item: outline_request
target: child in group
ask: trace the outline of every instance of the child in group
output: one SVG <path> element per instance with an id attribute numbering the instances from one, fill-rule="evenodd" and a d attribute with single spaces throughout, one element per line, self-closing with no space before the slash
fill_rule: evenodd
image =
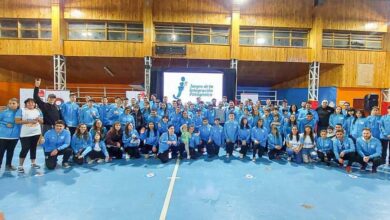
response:
<path id="1" fill-rule="evenodd" d="M 335 131 L 334 127 L 330 126 L 329 125 L 326 131 L 328 133 L 326 134 L 327 138 L 334 139 L 335 137 Z"/>
<path id="2" fill-rule="evenodd" d="M 103 139 L 102 140 L 102 136 L 99 132 L 95 134 L 93 143 L 91 145 L 89 148 L 90 151 L 88 152 L 87 157 L 87 163 L 90 164 L 91 164 L 96 161 L 97 163 L 101 163 L 105 161 L 105 162 L 109 162 L 109 155 L 107 150 L 106 145 Z"/>
<path id="3" fill-rule="evenodd" d="M 191 134 L 188 132 L 188 128 L 187 124 L 183 124 L 180 129 L 181 131 L 181 136 L 180 138 L 183 144 L 184 144 L 184 148 L 187 155 L 187 159 L 189 159 L 192 157 L 190 156 L 189 143 L 191 138 Z"/>
<path id="4" fill-rule="evenodd" d="M 286 145 L 286 151 L 288 156 L 287 160 L 289 161 L 293 160 L 296 163 L 302 163 L 302 146 L 300 140 L 300 136 L 298 130 L 298 128 L 295 124 L 291 129 L 291 130 L 290 134 L 287 135 L 285 139 Z"/>
<path id="5" fill-rule="evenodd" d="M 189 155 L 190 157 L 188 158 L 188 154 L 187 157 L 188 159 L 196 159 L 196 154 L 195 150 L 200 144 L 201 139 L 200 136 L 199 132 L 197 133 L 196 134 L 196 129 L 194 124 L 191 124 L 188 131 L 191 138 L 190 137 L 189 144 Z"/>
<path id="6" fill-rule="evenodd" d="M 304 129 L 304 132 L 302 136 L 301 137 L 302 152 L 303 162 L 305 163 L 309 163 L 314 161 L 318 158 L 317 154 L 315 150 L 316 143 L 315 142 L 315 137 L 312 126 L 308 125 L 306 125 Z"/>
<path id="7" fill-rule="evenodd" d="M 126 160 L 128 160 L 133 157 L 134 158 L 140 158 L 140 153 L 138 148 L 140 144 L 140 140 L 138 132 L 134 129 L 133 128 L 133 124 L 131 123 L 127 123 L 124 131 L 123 138 L 124 150 L 126 154 L 125 156 Z"/>
<path id="8" fill-rule="evenodd" d="M 144 155 L 146 160 L 147 158 L 148 160 L 150 151 L 153 153 L 155 158 L 157 158 L 157 154 L 158 150 L 157 148 L 158 144 L 159 133 L 156 127 L 154 122 L 149 122 L 148 125 L 147 129 L 143 128 L 141 128 L 140 133 L 140 139 L 144 142 L 142 152 Z"/>
<path id="9" fill-rule="evenodd" d="M 335 156 L 333 152 L 333 144 L 332 140 L 328 137 L 327 136 L 327 131 L 325 130 L 321 130 L 320 133 L 320 137 L 317 138 L 316 144 L 317 148 L 317 152 L 318 156 L 322 162 L 325 162 L 327 166 L 330 166 L 330 161 L 335 158 Z"/>

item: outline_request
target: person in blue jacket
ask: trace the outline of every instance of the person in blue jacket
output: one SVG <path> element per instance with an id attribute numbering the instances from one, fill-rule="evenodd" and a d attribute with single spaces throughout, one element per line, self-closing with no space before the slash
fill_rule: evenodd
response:
<path id="1" fill-rule="evenodd" d="M 215 117 L 214 124 L 211 129 L 210 134 L 209 141 L 211 144 L 210 143 L 210 147 L 208 150 L 208 157 L 212 157 L 217 156 L 219 155 L 219 151 L 222 146 L 223 146 L 224 140 L 224 129 L 220 124 L 220 119 Z"/>
<path id="2" fill-rule="evenodd" d="M 240 147 L 240 159 L 242 159 L 247 156 L 246 155 L 251 142 L 251 130 L 247 119 L 245 116 L 241 118 L 240 125 L 238 132 L 238 144 Z"/>
<path id="3" fill-rule="evenodd" d="M 333 127 L 337 126 L 335 125 L 338 124 L 343 124 L 341 125 L 345 126 L 346 120 L 345 116 L 342 112 L 342 108 L 341 106 L 337 106 L 333 114 L 330 115 L 329 121 L 329 125 Z"/>
<path id="4" fill-rule="evenodd" d="M 255 127 L 256 127 L 258 120 L 262 118 L 260 112 L 257 108 L 258 107 L 254 108 L 252 114 L 252 118 L 253 118 L 251 126 L 252 128 Z"/>
<path id="5" fill-rule="evenodd" d="M 266 145 L 268 134 L 268 132 L 264 125 L 263 119 L 259 118 L 257 121 L 256 126 L 254 126 L 251 130 L 251 138 L 253 145 L 253 155 L 252 160 L 255 161 L 256 161 L 256 153 L 260 159 L 261 158 L 266 150 Z"/>
<path id="6" fill-rule="evenodd" d="M 185 110 L 182 111 L 182 116 L 180 120 L 180 125 L 179 129 L 180 131 L 180 127 L 184 124 L 188 124 L 186 125 L 189 126 L 192 124 L 192 120 L 189 116 L 187 111 Z"/>
<path id="7" fill-rule="evenodd" d="M 143 147 L 142 152 L 147 160 L 149 157 L 149 153 L 152 152 L 157 159 L 158 147 L 159 132 L 154 122 L 149 122 L 147 128 L 145 129 L 141 129 L 140 132 L 140 137 L 141 139 L 144 143 Z"/>
<path id="8" fill-rule="evenodd" d="M 57 162 L 57 158 L 59 155 L 63 155 L 62 166 L 64 168 L 69 168 L 70 166 L 68 161 L 71 156 L 73 151 L 70 145 L 71 139 L 70 132 L 65 129 L 65 122 L 61 120 L 55 121 L 55 127 L 44 134 L 44 142 L 42 146 L 44 150 L 46 167 L 50 170 L 56 169 Z"/>
<path id="9" fill-rule="evenodd" d="M 303 161 L 304 163 L 308 163 L 315 162 L 318 158 L 317 152 L 315 151 L 316 145 L 315 134 L 314 134 L 312 126 L 308 125 L 307 124 L 304 128 L 304 132 L 305 133 L 301 134 L 300 140 L 302 147 L 302 155 Z"/>
<path id="10" fill-rule="evenodd" d="M 205 117 L 207 118 L 210 125 L 213 125 L 215 117 L 216 117 L 216 110 L 214 108 L 212 104 L 209 104 L 204 116 Z"/>
<path id="11" fill-rule="evenodd" d="M 76 94 L 72 93 L 71 93 L 69 97 L 70 97 L 70 101 L 65 103 L 61 106 L 61 110 L 62 116 L 72 136 L 74 134 L 77 126 L 78 126 L 79 122 L 78 123 L 79 115 L 79 111 L 80 107 L 79 106 L 76 102 L 77 97 Z"/>
<path id="12" fill-rule="evenodd" d="M 122 100 L 120 97 L 116 97 L 115 100 L 115 104 L 112 104 L 108 113 L 107 112 L 108 126 L 112 126 L 116 121 L 120 121 L 120 116 L 123 114 L 124 110 L 122 106 Z"/>
<path id="13" fill-rule="evenodd" d="M 270 109 L 266 108 L 265 110 L 264 108 L 264 114 L 262 118 L 263 120 L 263 124 L 269 133 L 271 132 L 271 124 L 273 120 L 273 118 L 271 114 L 270 113 Z"/>
<path id="14" fill-rule="evenodd" d="M 361 170 L 366 170 L 367 163 L 371 162 L 373 163 L 372 168 L 372 173 L 376 173 L 377 171 L 377 167 L 381 165 L 382 163 L 382 148 L 380 140 L 372 136 L 372 132 L 371 132 L 370 128 L 364 128 L 362 134 L 363 132 L 362 137 L 359 137 L 356 142 L 357 158 L 357 162 L 361 164 Z"/>
<path id="15" fill-rule="evenodd" d="M 103 140 L 105 140 L 107 133 L 106 127 L 104 127 L 102 121 L 100 119 L 96 119 L 94 123 L 93 124 L 93 125 L 89 131 L 89 134 L 90 132 L 92 138 L 94 137 L 96 133 L 100 133 L 102 141 Z"/>
<path id="16" fill-rule="evenodd" d="M 233 155 L 234 146 L 236 143 L 238 136 L 239 124 L 235 120 L 235 116 L 234 112 L 230 112 L 228 117 L 229 119 L 224 125 L 224 133 L 226 148 L 226 157 L 228 158 Z"/>
<path id="17" fill-rule="evenodd" d="M 365 117 L 364 112 L 363 110 L 358 110 L 357 109 L 355 118 L 352 121 L 351 119 L 350 130 L 350 135 L 354 142 L 355 144 L 357 139 L 357 138 L 361 137 L 363 129 L 367 127 L 367 121 Z"/>
<path id="18" fill-rule="evenodd" d="M 162 134 L 168 131 L 168 126 L 172 124 L 169 121 L 169 120 L 168 116 L 163 116 L 161 120 L 158 124 L 158 128 L 159 134 Z"/>
<path id="19" fill-rule="evenodd" d="M 268 154 L 270 160 L 279 159 L 283 152 L 283 140 L 281 134 L 280 134 L 278 129 L 276 126 L 272 126 L 271 129 L 271 133 L 268 135 L 267 140 L 267 146 L 269 151 Z"/>
<path id="20" fill-rule="evenodd" d="M 344 161 L 347 160 L 348 162 L 346 168 L 346 172 L 351 172 L 351 167 L 352 163 L 356 160 L 355 153 L 356 152 L 355 145 L 352 139 L 348 137 L 344 134 L 344 130 L 337 130 L 336 133 L 336 140 L 333 141 L 333 150 L 336 160 L 336 161 L 342 168 L 344 165 Z"/>
<path id="21" fill-rule="evenodd" d="M 206 151 L 211 149 L 210 135 L 211 131 L 211 127 L 212 127 L 209 123 L 207 117 L 203 118 L 202 125 L 199 129 L 200 134 L 201 142 L 198 149 L 198 154 L 201 155 L 205 152 L 209 153 L 209 151 Z"/>
<path id="22" fill-rule="evenodd" d="M 285 138 L 286 136 L 287 138 L 287 135 L 291 133 L 291 130 L 293 126 L 296 126 L 298 129 L 298 123 L 296 117 L 296 115 L 295 114 L 291 114 L 289 118 L 288 122 L 284 123 L 283 125 L 282 132 Z"/>
<path id="23" fill-rule="evenodd" d="M 133 115 L 131 113 L 131 109 L 130 107 L 126 107 L 123 113 L 119 116 L 119 120 L 121 124 L 122 129 L 124 130 L 127 123 L 131 123 L 133 126 L 134 128 L 135 126 L 135 121 Z"/>
<path id="24" fill-rule="evenodd" d="M 86 155 L 88 164 L 91 164 L 96 161 L 97 163 L 108 162 L 110 161 L 109 154 L 105 143 L 102 139 L 101 137 L 102 137 L 100 133 L 96 133 L 94 137 L 93 136 L 93 141 L 89 147 L 87 149 L 87 153 Z"/>
<path id="25" fill-rule="evenodd" d="M 197 132 L 195 131 L 195 127 L 192 123 L 192 125 L 190 125 L 189 130 L 188 130 L 191 136 L 190 139 L 189 144 L 189 148 L 190 156 L 189 154 L 190 159 L 196 159 L 197 157 L 195 149 L 197 149 L 200 144 L 201 141 L 199 132 Z M 208 155 L 209 158 L 212 155 Z M 187 157 L 188 159 L 188 154 Z"/>
<path id="26" fill-rule="evenodd" d="M 158 158 L 162 161 L 160 162 L 165 163 L 169 161 L 172 157 L 172 152 L 176 152 L 175 151 L 177 148 L 178 143 L 177 142 L 177 137 L 175 133 L 175 129 L 173 125 L 169 125 L 168 130 L 168 132 L 163 133 L 159 139 L 159 149 Z"/>
<path id="27" fill-rule="evenodd" d="M 390 147 L 390 106 L 388 106 L 387 111 L 387 115 L 382 116 L 380 123 L 380 127 L 381 137 L 380 135 L 382 146 L 382 159 L 383 163 L 386 163 L 387 156 L 387 152 Z"/>
<path id="28" fill-rule="evenodd" d="M 306 118 L 303 119 L 299 121 L 298 126 L 299 124 L 299 132 L 303 134 L 306 126 L 310 126 L 315 134 L 316 134 L 317 130 L 316 131 L 317 127 L 316 125 L 317 123 L 312 114 L 313 113 L 309 113 L 311 112 L 307 113 Z"/>
<path id="29" fill-rule="evenodd" d="M 381 118 L 379 110 L 380 109 L 376 106 L 374 106 L 371 111 L 371 115 L 367 117 L 366 121 L 368 129 L 369 128 L 370 128 L 372 136 L 378 139 L 380 139 L 380 122 Z"/>
<path id="30" fill-rule="evenodd" d="M 15 171 L 16 169 L 12 164 L 12 160 L 15 148 L 19 139 L 21 126 L 15 123 L 15 116 L 18 109 L 18 100 L 15 98 L 11 98 L 8 102 L 7 108 L 0 112 L 0 167 L 1 169 L 3 158 L 6 151 L 6 171 Z"/>
<path id="31" fill-rule="evenodd" d="M 174 127 L 175 133 L 178 135 L 180 135 L 181 120 L 182 116 L 181 109 L 180 107 L 176 107 L 175 112 L 173 112 L 170 116 L 170 120 L 169 120 Z"/>
<path id="32" fill-rule="evenodd" d="M 94 106 L 95 101 L 92 99 L 90 99 L 87 104 L 88 104 L 87 107 L 83 108 L 81 108 L 79 116 L 79 123 L 82 123 L 87 125 L 88 129 L 91 128 L 95 120 L 99 118 L 100 116 L 98 111 Z"/>
<path id="33" fill-rule="evenodd" d="M 109 124 L 108 114 L 110 111 L 112 106 L 108 103 L 108 98 L 104 96 L 103 98 L 102 96 L 102 102 L 99 106 L 98 104 L 98 109 L 99 115 L 104 127 L 105 127 L 108 132 L 112 126 Z"/>
<path id="34" fill-rule="evenodd" d="M 200 127 L 202 126 L 203 120 L 204 116 L 203 118 L 202 112 L 201 110 L 197 110 L 196 113 L 192 119 L 195 129 L 195 132 L 198 132 Z"/>
<path id="35" fill-rule="evenodd" d="M 319 158 L 322 162 L 325 162 L 327 166 L 330 166 L 330 161 L 335 159 L 335 156 L 333 150 L 333 141 L 329 138 L 327 136 L 327 130 L 324 129 L 320 131 L 320 137 L 318 137 L 316 142 L 317 150 L 317 154 Z"/>
<path id="36" fill-rule="evenodd" d="M 304 120 L 305 119 L 307 114 L 310 113 L 313 115 L 313 118 L 316 124 L 318 122 L 319 118 L 317 111 L 316 111 L 312 109 L 311 108 L 311 104 L 310 102 L 306 102 L 305 107 L 305 109 L 302 109 L 299 113 L 298 117 L 298 121 Z"/>
<path id="37" fill-rule="evenodd" d="M 89 151 L 86 150 L 91 146 L 92 142 L 92 137 L 90 133 L 88 132 L 86 124 L 80 123 L 76 129 L 75 133 L 72 137 L 71 141 L 71 145 L 73 152 L 73 162 L 78 163 L 76 164 L 82 165 L 82 163 L 83 165 L 85 154 L 86 156 Z"/>
<path id="38" fill-rule="evenodd" d="M 157 115 L 157 113 L 156 109 L 152 109 L 150 114 L 146 120 L 146 123 L 152 122 L 156 125 L 154 126 L 157 126 L 158 122 L 161 121 L 161 117 Z"/>
<path id="39" fill-rule="evenodd" d="M 140 154 L 139 150 L 140 140 L 138 132 L 133 127 L 132 123 L 127 123 L 124 130 L 122 140 L 124 146 L 125 156 L 126 160 L 129 160 L 131 158 L 140 158 Z"/>

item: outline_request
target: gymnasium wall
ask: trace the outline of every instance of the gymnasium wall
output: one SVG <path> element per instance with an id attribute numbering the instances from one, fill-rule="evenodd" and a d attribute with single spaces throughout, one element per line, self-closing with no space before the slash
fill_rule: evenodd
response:
<path id="1" fill-rule="evenodd" d="M 308 89 L 306 88 L 290 88 L 286 89 L 277 89 L 277 99 L 280 100 L 287 99 L 290 105 L 291 104 L 296 104 L 299 106 L 302 101 L 307 101 L 308 99 Z M 336 103 L 337 93 L 337 88 L 333 87 L 320 87 L 319 90 L 319 102 L 325 99 L 329 101 L 330 102 Z"/>

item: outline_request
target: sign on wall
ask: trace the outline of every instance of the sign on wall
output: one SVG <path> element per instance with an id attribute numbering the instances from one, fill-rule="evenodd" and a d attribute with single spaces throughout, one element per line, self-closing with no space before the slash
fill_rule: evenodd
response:
<path id="1" fill-rule="evenodd" d="M 38 94 L 42 101 L 46 102 L 48 94 L 54 94 L 56 95 L 56 99 L 55 103 L 59 106 L 66 102 L 70 101 L 69 100 L 70 91 L 66 90 L 65 91 L 55 90 L 50 90 L 40 89 Z M 20 88 L 20 96 L 19 98 L 21 107 L 24 107 L 24 101 L 28 98 L 33 98 L 33 93 L 34 89 L 32 89 Z"/>
<path id="2" fill-rule="evenodd" d="M 374 64 L 358 64 L 357 73 L 357 85 L 360 86 L 373 86 L 374 72 Z"/>

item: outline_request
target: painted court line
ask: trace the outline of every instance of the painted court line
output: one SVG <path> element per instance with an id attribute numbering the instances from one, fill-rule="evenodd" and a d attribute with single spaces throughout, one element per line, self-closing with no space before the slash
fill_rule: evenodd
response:
<path id="1" fill-rule="evenodd" d="M 179 158 L 178 160 L 177 158 L 176 163 L 173 172 L 168 189 L 165 199 L 164 203 L 160 216 L 159 220 L 165 220 L 167 215 L 168 209 L 170 204 L 171 198 L 173 191 L 174 185 L 177 178 L 177 174 L 180 162 Z"/>

